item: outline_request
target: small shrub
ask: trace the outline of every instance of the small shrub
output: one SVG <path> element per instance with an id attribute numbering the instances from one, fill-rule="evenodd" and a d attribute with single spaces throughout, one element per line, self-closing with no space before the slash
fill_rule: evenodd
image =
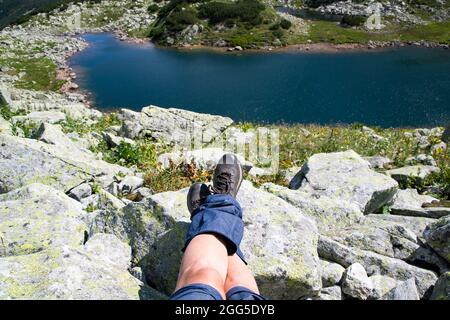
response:
<path id="1" fill-rule="evenodd" d="M 269 27 L 269 30 L 279 30 L 281 26 L 280 23 L 275 23 Z"/>
<path id="2" fill-rule="evenodd" d="M 259 14 L 265 9 L 265 5 L 257 0 L 239 0 L 234 3 L 226 3 L 215 1 L 209 2 L 204 4 L 199 7 L 199 18 L 209 19 L 210 23 L 214 24 L 226 21 L 228 19 L 238 19 L 242 22 L 251 24 L 252 25 L 257 25 L 262 23 L 262 19 Z"/>
<path id="3" fill-rule="evenodd" d="M 169 30 L 174 32 L 183 30 L 186 26 L 191 25 L 192 25 L 198 22 L 198 19 L 194 10 L 185 8 L 184 10 L 180 8 L 177 8 L 168 16 L 166 21 L 166 25 Z"/>
<path id="4" fill-rule="evenodd" d="M 276 29 L 278 30 L 273 30 L 272 32 L 275 37 L 279 39 L 281 39 L 283 37 L 284 33 L 285 32 L 281 29 Z"/>
<path id="5" fill-rule="evenodd" d="M 154 4 L 149 5 L 147 9 L 148 12 L 150 13 L 154 13 L 158 11 L 159 10 L 159 6 L 157 4 L 153 3 Z"/>
<path id="6" fill-rule="evenodd" d="M 280 25 L 283 29 L 288 30 L 292 25 L 291 21 L 287 20 L 288 19 L 283 19 L 280 23 Z"/>
<path id="7" fill-rule="evenodd" d="M 353 27 L 351 26 L 359 26 L 363 25 L 366 20 L 366 18 L 362 16 L 350 15 L 344 15 L 341 20 L 341 25 Z"/>
<path id="8" fill-rule="evenodd" d="M 9 121 L 12 117 L 16 115 L 9 107 L 6 103 L 3 103 L 0 99 L 0 116 L 4 118 L 4 119 Z"/>
<path id="9" fill-rule="evenodd" d="M 141 142 L 134 145 L 128 143 L 122 142 L 117 146 L 105 154 L 105 160 L 112 163 L 116 163 L 127 166 L 131 166 L 135 165 L 142 169 L 147 169 L 156 166 L 157 161 L 157 157 L 155 148 L 153 143 L 147 142 Z"/>

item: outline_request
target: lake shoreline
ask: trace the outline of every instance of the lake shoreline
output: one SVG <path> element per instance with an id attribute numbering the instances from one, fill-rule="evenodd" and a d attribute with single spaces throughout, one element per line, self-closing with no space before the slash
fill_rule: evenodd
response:
<path id="1" fill-rule="evenodd" d="M 386 42 L 376 41 L 370 41 L 367 43 L 343 43 L 339 44 L 330 42 L 323 42 L 307 43 L 291 44 L 283 46 L 273 46 L 257 48 L 240 48 L 239 46 L 233 47 L 232 46 L 222 47 L 201 44 L 197 44 L 180 46 L 167 46 L 154 43 L 151 39 L 135 38 L 130 38 L 112 31 L 118 40 L 137 45 L 150 44 L 163 49 L 174 49 L 182 51 L 190 51 L 201 50 L 221 53 L 242 52 L 259 52 L 263 53 L 272 52 L 300 52 L 323 53 L 339 53 L 349 51 L 359 51 L 368 52 L 386 49 L 393 49 L 410 46 L 420 47 L 434 49 L 439 48 L 446 49 L 450 49 L 450 45 L 423 40 L 414 42 L 410 41 L 406 42 L 394 41 Z"/>

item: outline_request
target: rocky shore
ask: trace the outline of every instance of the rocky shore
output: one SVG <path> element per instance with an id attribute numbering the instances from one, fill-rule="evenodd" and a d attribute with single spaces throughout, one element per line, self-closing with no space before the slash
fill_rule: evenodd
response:
<path id="1" fill-rule="evenodd" d="M 139 112 L 123 109 L 113 114 L 106 114 L 87 107 L 86 97 L 76 92 L 75 75 L 67 66 L 67 58 L 87 46 L 79 36 L 83 32 L 120 30 L 124 33 L 142 27 L 132 16 L 143 9 L 138 6 L 130 11 L 119 28 L 104 26 L 62 33 L 54 28 L 65 21 L 56 12 L 49 26 L 42 22 L 3 29 L 0 36 L 0 299 L 167 299 L 175 287 L 184 236 L 189 223 L 189 213 L 186 206 L 187 188 L 172 188 L 169 181 L 188 171 L 191 180 L 183 180 L 185 187 L 192 180 L 207 180 L 215 162 L 225 151 L 216 144 L 223 136 L 240 141 L 251 140 L 252 133 L 225 117 L 150 106 Z M 361 300 L 450 299 L 450 210 L 448 202 L 450 187 L 447 179 L 449 128 L 405 129 L 392 135 L 365 126 L 351 131 L 363 137 L 368 145 L 400 144 L 404 140 L 415 153 L 407 156 L 402 163 L 383 154 L 360 155 L 351 149 L 315 152 L 304 159 L 292 159 L 273 181 L 260 181 L 266 168 L 241 158 L 247 173 L 238 196 L 243 209 L 246 229 L 242 247 L 262 293 L 273 299 Z M 45 58 L 52 62 L 57 76 L 64 81 L 61 93 L 45 89 L 47 84 L 33 78 L 27 65 L 21 62 Z M 183 144 L 190 133 L 193 119 L 204 133 L 197 149 L 184 152 L 173 150 L 174 145 Z M 320 134 L 303 129 L 294 139 L 313 139 Z M 423 184 L 434 176 L 440 178 L 439 183 Z M 405 151 L 401 144 L 395 154 Z M 162 183 L 167 191 L 160 192 Z"/>

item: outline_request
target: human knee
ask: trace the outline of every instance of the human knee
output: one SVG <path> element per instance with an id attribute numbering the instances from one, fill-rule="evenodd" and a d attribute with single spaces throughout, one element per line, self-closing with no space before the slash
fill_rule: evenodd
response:
<path id="1" fill-rule="evenodd" d="M 220 272 L 217 267 L 212 264 L 211 262 L 206 259 L 199 259 L 187 267 L 183 272 L 187 277 L 191 278 L 193 277 L 198 278 L 202 278 L 214 280 L 214 282 L 219 282 L 224 280 Z"/>

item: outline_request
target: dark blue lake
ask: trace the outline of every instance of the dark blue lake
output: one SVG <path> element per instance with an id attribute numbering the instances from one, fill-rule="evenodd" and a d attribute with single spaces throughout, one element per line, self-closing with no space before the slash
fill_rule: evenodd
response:
<path id="1" fill-rule="evenodd" d="M 95 106 L 103 110 L 123 107 L 138 110 L 150 104 L 166 107 L 177 107 L 194 111 L 229 116 L 237 121 L 321 123 L 361 123 L 385 127 L 394 126 L 431 126 L 444 124 L 450 120 L 450 50 L 409 47 L 368 52 L 356 51 L 336 53 L 298 53 L 288 52 L 266 53 L 217 53 L 209 51 L 198 51 L 188 52 L 155 47 L 150 44 L 138 45 L 121 42 L 109 34 L 89 34 L 85 36 L 91 47 L 71 58 L 71 66 L 79 72 L 78 83 L 82 88 L 91 92 Z"/>

